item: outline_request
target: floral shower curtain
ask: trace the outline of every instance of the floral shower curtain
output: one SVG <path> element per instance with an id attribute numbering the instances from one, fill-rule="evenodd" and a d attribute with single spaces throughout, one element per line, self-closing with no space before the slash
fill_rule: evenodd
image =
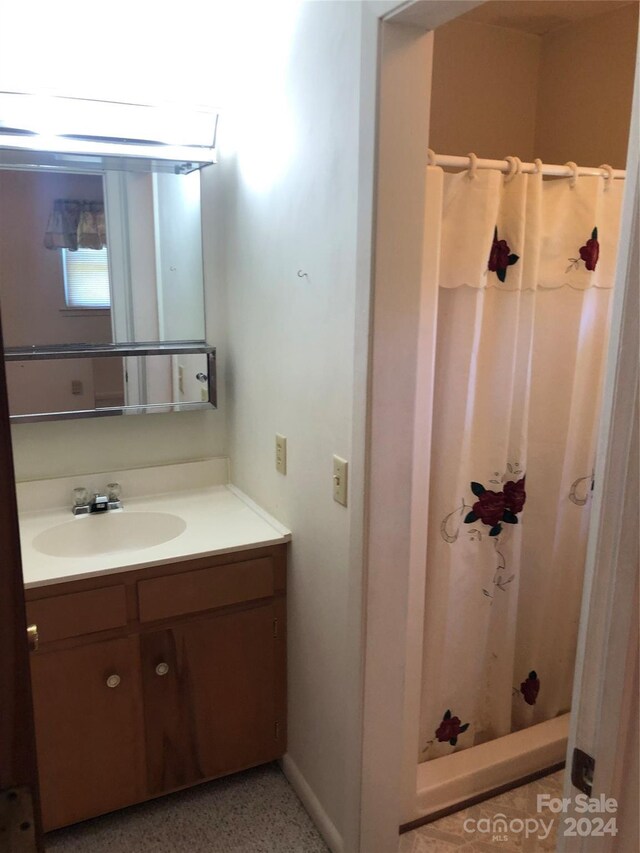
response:
<path id="1" fill-rule="evenodd" d="M 441 216 L 440 227 L 426 228 L 427 234 L 439 234 L 437 273 L 438 303 L 422 695 L 420 762 L 464 749 L 569 711 L 580 605 L 601 387 L 615 265 L 623 181 L 594 177 L 543 179 L 542 174 L 517 174 L 509 181 L 498 171 L 446 174 L 438 167 L 428 167 L 427 189 Z"/>

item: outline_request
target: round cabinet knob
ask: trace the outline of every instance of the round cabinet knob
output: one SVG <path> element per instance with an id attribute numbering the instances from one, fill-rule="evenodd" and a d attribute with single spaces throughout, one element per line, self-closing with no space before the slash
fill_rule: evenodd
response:
<path id="1" fill-rule="evenodd" d="M 158 676 L 162 676 L 166 675 L 169 671 L 169 665 L 165 662 L 161 662 L 155 667 L 155 671 Z"/>
<path id="2" fill-rule="evenodd" d="M 120 676 L 116 674 L 112 674 L 107 678 L 106 683 L 107 687 L 111 688 L 115 688 L 119 686 L 121 680 Z"/>

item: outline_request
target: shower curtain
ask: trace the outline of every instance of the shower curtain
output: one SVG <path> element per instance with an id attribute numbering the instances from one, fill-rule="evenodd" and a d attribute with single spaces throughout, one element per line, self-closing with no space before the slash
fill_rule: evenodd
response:
<path id="1" fill-rule="evenodd" d="M 438 297 L 423 666 L 420 762 L 496 738 L 569 711 L 581 596 L 601 387 L 615 265 L 623 181 L 596 177 L 546 179 L 540 174 L 517 174 L 509 181 L 498 170 L 447 174 L 435 166 L 427 169 L 428 204 L 439 220 L 426 223 L 428 251 L 435 253 Z"/>

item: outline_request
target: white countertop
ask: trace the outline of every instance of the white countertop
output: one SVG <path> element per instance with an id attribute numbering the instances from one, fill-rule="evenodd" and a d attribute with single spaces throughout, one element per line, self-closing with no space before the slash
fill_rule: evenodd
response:
<path id="1" fill-rule="evenodd" d="M 184 560 L 235 552 L 241 550 L 284 543 L 290 540 L 291 532 L 259 507 L 234 486 L 221 484 L 207 485 L 189 489 L 183 478 L 178 489 L 168 494 L 135 495 L 128 498 L 123 490 L 123 509 L 108 511 L 119 513 L 150 512 L 164 512 L 179 516 L 186 522 L 186 530 L 163 544 L 137 549 L 126 549 L 115 540 L 108 551 L 95 555 L 78 557 L 61 557 L 44 554 L 34 547 L 33 540 L 44 531 L 61 524 L 100 524 L 101 518 L 93 516 L 72 516 L 70 506 L 26 509 L 33 501 L 23 499 L 19 515 L 24 582 L 27 588 Z M 26 484 L 25 493 L 42 494 L 35 484 Z M 165 466 L 169 469 L 178 469 L 186 466 Z"/>

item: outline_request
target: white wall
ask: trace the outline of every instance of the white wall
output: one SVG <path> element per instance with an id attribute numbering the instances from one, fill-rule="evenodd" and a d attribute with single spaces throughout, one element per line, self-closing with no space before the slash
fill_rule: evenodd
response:
<path id="1" fill-rule="evenodd" d="M 289 569 L 289 740 L 287 768 L 306 783 L 330 822 L 322 828 L 335 840 L 342 832 L 346 738 L 346 671 L 351 511 L 332 501 L 332 453 L 350 460 L 353 414 L 359 151 L 360 13 L 359 3 L 325 2 L 300 4 L 291 42 L 272 45 L 281 58 L 281 78 L 254 92 L 256 99 L 268 99 L 258 112 L 272 117 L 263 128 L 252 127 L 241 114 L 234 126 L 221 120 L 219 184 L 208 189 L 219 198 L 222 216 L 211 226 L 227 247 L 225 271 L 227 285 L 229 342 L 227 384 L 232 481 L 293 530 Z M 275 472 L 275 432 L 283 433 L 288 439 L 288 475 Z M 243 107 L 253 110 L 250 91 Z M 255 146 L 257 133 L 261 152 L 256 161 Z M 277 103 L 269 103 L 270 91 L 277 92 Z"/>
<path id="2" fill-rule="evenodd" d="M 226 454 L 224 421 L 222 412 L 195 411 L 182 413 L 111 417 L 12 425 L 12 434 L 16 480 L 21 481 L 149 466 L 202 459 Z"/>

